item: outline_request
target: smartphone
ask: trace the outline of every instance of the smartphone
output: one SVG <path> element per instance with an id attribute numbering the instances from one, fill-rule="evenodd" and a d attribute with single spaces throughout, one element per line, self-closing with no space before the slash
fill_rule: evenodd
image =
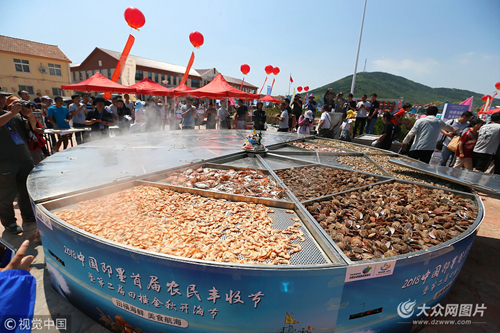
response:
<path id="1" fill-rule="evenodd" d="M 1 238 L 0 239 L 0 268 L 5 268 L 10 262 L 13 258 L 16 252 L 16 249 L 8 243 Z"/>

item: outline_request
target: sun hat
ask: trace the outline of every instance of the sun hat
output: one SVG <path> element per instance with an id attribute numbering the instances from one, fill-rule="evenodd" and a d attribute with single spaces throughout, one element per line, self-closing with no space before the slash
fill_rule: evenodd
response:
<path id="1" fill-rule="evenodd" d="M 313 118 L 313 113 L 310 109 L 309 111 L 305 112 L 304 117 L 312 120 Z"/>
<path id="2" fill-rule="evenodd" d="M 311 93 L 308 97 L 309 98 L 314 98 L 314 94 Z"/>
<path id="3" fill-rule="evenodd" d="M 346 119 L 348 119 L 355 118 L 357 114 L 357 113 L 351 110 L 350 110 L 348 111 L 347 111 L 346 115 Z"/>

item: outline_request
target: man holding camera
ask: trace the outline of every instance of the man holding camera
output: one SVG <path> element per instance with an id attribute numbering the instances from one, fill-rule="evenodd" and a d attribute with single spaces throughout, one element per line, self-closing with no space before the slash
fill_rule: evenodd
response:
<path id="1" fill-rule="evenodd" d="M 35 223 L 35 217 L 31 205 L 26 185 L 27 178 L 34 165 L 29 151 L 27 133 L 28 125 L 28 121 L 35 121 L 30 105 L 25 102 L 14 102 L 11 106 L 11 111 L 3 111 L 6 101 L 6 96 L 11 95 L 0 90 L 0 141 L 2 144 L 0 146 L 0 220 L 6 231 L 15 234 L 21 233 L 23 230 L 16 222 L 13 204 L 16 195 L 22 218 L 25 223 Z M 20 113 L 29 120 L 24 120 Z M 26 103 L 24 108 L 22 103 Z"/>
<path id="2" fill-rule="evenodd" d="M 90 126 L 92 131 L 91 132 L 91 139 L 94 140 L 102 139 L 110 136 L 108 128 L 114 125 L 114 120 L 112 112 L 105 109 L 105 99 L 102 97 L 95 97 L 95 110 L 88 112 L 85 121 L 85 125 Z"/>

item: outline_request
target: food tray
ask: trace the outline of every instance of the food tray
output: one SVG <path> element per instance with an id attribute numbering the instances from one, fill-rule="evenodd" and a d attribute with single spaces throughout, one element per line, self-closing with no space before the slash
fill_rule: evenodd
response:
<path id="1" fill-rule="evenodd" d="M 384 150 L 372 147 L 357 144 L 350 142 L 341 141 L 341 140 L 330 139 L 320 138 L 322 139 L 318 139 L 314 140 L 315 142 L 336 147 L 337 149 L 341 149 L 349 151 L 361 152 L 362 153 L 382 153 L 385 151 Z"/>
<path id="2" fill-rule="evenodd" d="M 370 185 L 362 189 L 356 189 L 303 203 L 308 212 L 319 224 L 332 242 L 352 261 L 375 260 L 421 251 L 425 251 L 443 246 L 472 231 L 482 218 L 480 209 L 475 202 L 476 198 L 472 195 L 404 181 L 392 181 L 378 184 Z"/>
<path id="3" fill-rule="evenodd" d="M 323 144 L 319 143 L 314 140 L 303 140 L 299 141 L 291 142 L 290 145 L 296 147 L 305 151 L 329 152 L 333 152 L 338 153 L 346 152 L 345 150 L 325 144 Z"/>
<path id="4" fill-rule="evenodd" d="M 319 153 L 320 163 L 334 166 L 343 168 L 347 168 L 358 171 L 367 173 L 376 174 L 384 176 L 392 176 L 387 171 L 361 153 L 343 154 L 335 154 Z"/>
<path id="5" fill-rule="evenodd" d="M 465 192 L 471 192 L 468 187 L 445 180 L 416 170 L 389 162 L 389 159 L 398 159 L 412 161 L 414 160 L 397 155 L 375 154 L 370 154 L 369 158 L 382 167 L 394 177 L 399 179 L 445 188 Z"/>
<path id="6" fill-rule="evenodd" d="M 284 190 L 268 171 L 264 170 L 235 167 L 209 163 L 205 163 L 154 175 L 154 176 L 142 178 L 146 181 L 148 181 L 182 187 L 191 187 L 211 191 L 246 196 L 266 198 L 277 200 L 289 200 L 286 195 Z M 195 174 L 199 182 L 194 183 L 189 183 L 190 176 Z M 236 180 L 228 179 L 235 176 L 235 172 L 237 174 L 244 173 L 240 176 Z M 214 180 L 209 179 L 209 173 L 216 173 L 218 176 L 213 175 Z M 261 175 L 266 177 L 261 179 Z"/>
<path id="7" fill-rule="evenodd" d="M 272 221 L 272 228 L 283 230 L 293 227 L 295 223 L 299 222 L 301 226 L 299 228 L 304 239 L 300 241 L 299 237 L 290 243 L 301 245 L 302 249 L 297 253 L 292 254 L 288 264 L 270 265 L 257 265 L 260 267 L 276 267 L 312 265 L 319 265 L 331 263 L 309 232 L 306 226 L 293 209 L 279 207 L 279 203 L 268 200 L 266 207 L 271 208 L 273 212 L 268 214 Z M 130 183 L 113 186 L 95 191 L 80 194 L 43 203 L 43 207 L 52 214 L 57 214 L 66 209 L 73 209 L 77 207 L 78 203 L 89 200 L 95 200 L 104 201 L 108 195 L 119 194 L 120 191 L 126 190 L 130 190 L 142 185 L 149 186 L 159 189 L 173 190 L 170 186 L 139 181 L 135 181 Z M 173 257 L 183 260 L 191 260 L 207 262 L 211 260 L 206 260 L 193 258 L 189 258 L 168 254 L 159 253 L 150 249 L 143 249 L 119 243 L 109 239 L 104 240 L 115 244 L 116 246 L 125 247 L 133 251 L 145 251 L 152 254 L 162 256 Z M 71 224 L 56 217 L 56 221 L 71 229 L 75 229 L 90 236 L 99 239 L 104 238 L 78 228 Z M 203 198 L 214 198 L 221 195 L 221 193 L 197 190 L 196 193 Z M 230 203 L 239 201 L 239 196 L 224 195 L 224 202 Z M 195 189 L 183 188 L 175 188 L 175 192 L 182 194 L 189 193 Z M 263 203 L 257 198 L 251 198 L 253 203 Z M 249 265 L 232 262 L 227 262 L 232 265 Z M 295 204 L 289 203 L 293 208 Z M 224 240 L 224 235 L 219 239 Z M 270 260 L 266 260 L 264 264 Z"/>
<path id="8" fill-rule="evenodd" d="M 348 170 L 338 169 L 322 165 L 313 165 L 308 166 L 275 170 L 276 174 L 299 201 L 305 201 L 343 191 L 348 189 L 360 187 L 383 180 L 383 178 L 376 176 Z M 335 180 L 331 179 L 336 176 Z"/>

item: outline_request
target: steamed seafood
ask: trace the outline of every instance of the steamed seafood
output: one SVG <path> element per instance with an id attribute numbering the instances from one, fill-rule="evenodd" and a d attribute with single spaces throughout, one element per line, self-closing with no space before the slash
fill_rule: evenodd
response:
<path id="1" fill-rule="evenodd" d="M 241 202 L 232 202 L 221 199 L 208 198 L 186 193 L 181 193 L 149 186 L 139 186 L 96 199 L 80 202 L 76 209 L 66 209 L 55 212 L 56 216 L 74 226 L 93 234 L 121 244 L 161 253 L 197 259 L 227 262 L 257 264 L 290 264 L 290 255 L 301 251 L 301 245 L 291 241 L 303 241 L 304 235 L 300 228 L 300 224 L 296 223 L 283 230 L 274 228 L 271 216 L 272 210 L 260 204 Z"/>

